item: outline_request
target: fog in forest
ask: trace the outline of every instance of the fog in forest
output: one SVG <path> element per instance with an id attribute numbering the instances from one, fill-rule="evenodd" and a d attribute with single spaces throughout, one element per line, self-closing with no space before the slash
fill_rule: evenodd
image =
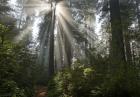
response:
<path id="1" fill-rule="evenodd" d="M 0 0 L 0 97 L 140 97 L 140 23 L 140 0 Z"/>

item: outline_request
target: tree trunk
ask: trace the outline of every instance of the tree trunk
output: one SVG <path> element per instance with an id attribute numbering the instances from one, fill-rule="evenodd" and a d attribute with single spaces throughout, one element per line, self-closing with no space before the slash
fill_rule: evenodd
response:
<path id="1" fill-rule="evenodd" d="M 66 57 L 67 61 L 67 64 L 64 65 L 69 65 L 67 66 L 71 67 L 72 59 L 72 54 L 71 49 L 72 49 L 70 41 L 69 41 L 67 36 L 65 35 L 67 34 L 64 34 L 64 38 L 65 42 L 64 40 L 65 44 L 65 49 L 66 55 L 67 59 Z"/>
<path id="2" fill-rule="evenodd" d="M 126 55 L 127 63 L 132 64 L 132 56 L 130 43 L 130 38 L 131 37 L 127 36 L 125 38 L 125 43 L 126 51 Z"/>
<path id="3" fill-rule="evenodd" d="M 54 36 L 55 22 L 55 9 L 51 9 L 53 10 L 52 13 L 52 20 L 50 34 L 50 40 L 49 53 L 49 77 L 51 77 L 54 73 Z"/>
<path id="4" fill-rule="evenodd" d="M 111 26 L 112 39 L 111 44 L 111 61 L 116 63 L 118 64 L 122 62 L 125 62 L 125 52 L 123 38 L 122 24 L 121 22 L 120 9 L 119 0 L 110 0 L 110 10 Z"/>
<path id="5" fill-rule="evenodd" d="M 135 49 L 135 45 L 136 44 L 132 43 L 132 56 L 133 64 L 136 65 L 136 60 Z"/>
<path id="6" fill-rule="evenodd" d="M 136 12 L 138 21 L 139 31 L 140 33 L 140 8 L 139 10 L 140 1 L 139 0 L 135 0 L 136 2 Z"/>

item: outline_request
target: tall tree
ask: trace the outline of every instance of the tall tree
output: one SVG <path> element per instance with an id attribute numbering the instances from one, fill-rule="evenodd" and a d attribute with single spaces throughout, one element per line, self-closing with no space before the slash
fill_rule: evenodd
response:
<path id="1" fill-rule="evenodd" d="M 124 62 L 125 60 L 125 56 L 124 43 L 123 36 L 122 25 L 121 21 L 120 8 L 119 0 L 110 0 L 110 10 L 111 26 L 112 39 L 111 46 L 111 58 L 113 62 L 118 62 L 116 63 Z"/>
<path id="2" fill-rule="evenodd" d="M 53 6 L 52 5 L 52 19 L 51 23 L 50 36 L 50 41 L 49 46 L 50 44 L 49 49 L 49 76 L 52 76 L 54 73 L 54 36 L 55 22 L 55 8 L 53 10 L 53 7 L 56 7 L 56 5 L 55 5 Z"/>
<path id="3" fill-rule="evenodd" d="M 135 16 L 134 17 L 135 12 L 134 14 L 135 10 L 133 1 L 129 0 L 123 0 L 125 1 L 121 1 L 120 4 L 121 16 L 123 29 L 124 37 L 125 51 L 126 59 L 127 63 L 132 64 L 132 54 L 131 49 L 132 49 L 130 44 L 131 42 L 131 28 L 130 28 L 133 23 L 133 21 L 136 19 L 134 18 Z"/>

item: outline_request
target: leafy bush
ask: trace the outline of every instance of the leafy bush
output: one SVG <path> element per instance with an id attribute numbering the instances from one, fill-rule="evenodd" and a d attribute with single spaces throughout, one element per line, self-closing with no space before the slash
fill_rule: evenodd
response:
<path id="1" fill-rule="evenodd" d="M 135 66 L 127 66 L 127 68 L 121 67 L 120 69 L 116 69 L 119 70 L 114 74 L 110 74 L 109 78 L 104 81 L 104 83 L 102 83 L 102 88 L 101 86 L 102 92 L 102 97 L 140 97 L 139 88 L 140 90 L 140 83 L 139 83 L 140 81 L 138 75 L 138 71 L 133 67 Z"/>
<path id="2" fill-rule="evenodd" d="M 1 85 L 0 89 L 2 89 L 2 91 L 0 91 L 0 95 L 10 95 L 12 97 L 26 97 L 24 90 L 25 89 L 20 89 L 15 81 L 11 80 L 4 80 L 2 85 Z"/>
<path id="3" fill-rule="evenodd" d="M 95 72 L 93 68 L 92 67 L 88 67 L 80 64 L 81 63 L 75 63 L 74 66 L 76 66 L 72 69 L 64 69 L 56 74 L 56 75 L 53 80 L 51 80 L 48 86 L 48 93 L 49 91 L 48 97 L 93 97 L 91 96 L 96 95 L 100 93 L 99 91 L 99 87 L 94 84 L 94 76 L 95 76 L 94 72 Z"/>
<path id="4" fill-rule="evenodd" d="M 96 70 L 92 67 L 81 65 L 79 62 L 74 64 L 73 69 L 64 69 L 56 74 L 53 80 L 51 80 L 48 86 L 48 97 L 140 97 L 139 88 L 140 90 L 140 81 L 138 75 L 138 71 L 132 66 L 127 66 L 127 68 L 126 69 L 126 65 L 120 65 L 119 68 L 116 68 L 116 71 L 109 71 L 105 73 L 106 72 L 96 72 L 99 70 Z"/>

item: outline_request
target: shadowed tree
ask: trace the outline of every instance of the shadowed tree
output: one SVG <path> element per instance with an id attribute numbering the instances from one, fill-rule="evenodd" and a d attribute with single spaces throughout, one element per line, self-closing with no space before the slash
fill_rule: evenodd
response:
<path id="1" fill-rule="evenodd" d="M 110 3 L 110 11 L 111 27 L 112 38 L 111 47 L 111 59 L 112 59 L 111 61 L 119 63 L 124 62 L 125 62 L 125 56 L 124 43 L 123 36 L 122 25 L 120 11 L 120 7 L 119 0 L 110 0 L 109 5 Z"/>

